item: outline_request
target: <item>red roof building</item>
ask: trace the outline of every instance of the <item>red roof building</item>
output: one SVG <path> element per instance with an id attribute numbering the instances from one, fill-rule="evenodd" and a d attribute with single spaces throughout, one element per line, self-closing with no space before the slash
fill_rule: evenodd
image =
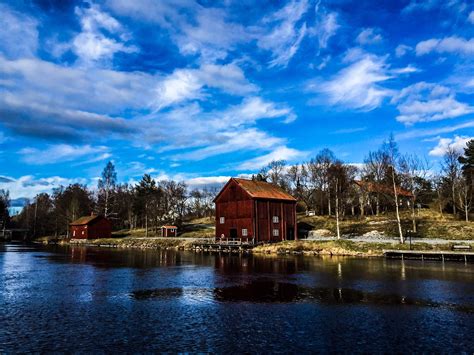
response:
<path id="1" fill-rule="evenodd" d="M 161 227 L 161 231 L 162 237 L 176 237 L 177 233 L 177 228 L 176 226 L 166 225 Z"/>
<path id="2" fill-rule="evenodd" d="M 232 239 L 251 240 L 255 242 L 267 242 L 287 240 L 293 240 L 297 237 L 296 226 L 296 199 L 279 187 L 266 182 L 235 178 L 231 178 L 219 193 L 214 200 L 216 211 L 216 238 L 225 239 Z"/>
<path id="3" fill-rule="evenodd" d="M 73 239 L 88 239 L 107 238 L 111 238 L 111 232 L 112 228 L 111 223 L 108 219 L 102 216 L 98 215 L 93 215 L 91 216 L 85 216 L 78 219 L 70 224 L 70 237 Z"/>
<path id="4" fill-rule="evenodd" d="M 393 186 L 374 183 L 374 182 L 355 180 L 354 183 L 360 188 L 366 192 L 371 193 L 377 193 L 389 195 L 394 195 Z M 411 198 L 413 195 L 412 193 L 400 187 L 397 187 L 397 195 L 399 196 Z"/>

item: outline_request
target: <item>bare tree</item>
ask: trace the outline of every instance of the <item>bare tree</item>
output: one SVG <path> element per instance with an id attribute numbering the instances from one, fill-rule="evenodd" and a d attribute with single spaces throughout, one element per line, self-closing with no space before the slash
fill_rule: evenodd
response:
<path id="1" fill-rule="evenodd" d="M 333 191 L 333 195 L 335 200 L 335 208 L 336 226 L 337 238 L 340 239 L 340 215 L 344 213 L 346 207 L 345 202 L 350 194 L 352 182 L 356 173 L 357 169 L 350 165 L 346 165 L 337 160 L 332 163 L 328 171 L 329 181 L 330 186 Z"/>
<path id="2" fill-rule="evenodd" d="M 320 204 L 320 213 L 323 214 L 324 204 L 327 203 L 327 212 L 329 216 L 332 215 L 331 196 L 331 189 L 329 185 L 329 170 L 336 159 L 334 154 L 331 150 L 327 149 L 323 149 L 317 154 L 315 158 L 310 160 L 307 164 L 308 171 L 310 175 L 310 179 L 315 190 L 319 190 Z"/>
<path id="3" fill-rule="evenodd" d="M 269 163 L 264 167 L 263 167 L 257 175 L 257 180 L 263 180 L 286 189 L 288 188 L 288 184 L 286 180 L 287 175 L 286 174 L 286 164 L 285 160 L 274 160 Z"/>
<path id="4" fill-rule="evenodd" d="M 468 222 L 469 220 L 469 211 L 472 206 L 472 196 L 470 183 L 468 179 L 464 178 L 459 179 L 457 183 L 456 191 L 457 195 L 457 202 L 460 210 L 463 210 L 465 217 L 465 221 Z"/>
<path id="5" fill-rule="evenodd" d="M 364 179 L 374 183 L 379 186 L 384 184 L 388 173 L 390 163 L 389 160 L 390 158 L 385 150 L 380 149 L 374 152 L 369 152 L 368 156 L 365 158 L 364 163 L 363 173 Z M 380 213 L 381 199 L 381 194 L 378 190 L 375 193 L 376 213 L 377 217 Z"/>
<path id="6" fill-rule="evenodd" d="M 412 221 L 412 228 L 415 233 L 417 230 L 415 206 L 418 200 L 419 193 L 423 191 L 423 186 L 419 186 L 426 178 L 429 172 L 430 166 L 427 160 L 419 157 L 413 154 L 408 154 L 400 157 L 400 174 L 402 178 L 402 185 L 406 190 L 410 191 L 412 196 L 410 205 Z"/>
<path id="7" fill-rule="evenodd" d="M 392 181 L 394 201 L 399 234 L 401 244 L 405 243 L 404 242 L 404 237 L 402 229 L 400 216 L 399 209 L 399 204 L 398 189 L 396 181 L 397 167 L 398 159 L 399 157 L 398 148 L 393 136 L 394 135 L 390 135 L 389 140 L 384 145 L 384 150 L 388 159 L 389 168 Z"/>
<path id="8" fill-rule="evenodd" d="M 456 189 L 459 185 L 459 181 L 461 172 L 461 167 L 459 161 L 461 154 L 454 149 L 451 145 L 446 151 L 443 161 L 442 165 L 442 169 L 446 177 L 446 181 L 447 181 L 450 192 L 450 201 L 452 204 L 453 214 L 456 215 L 457 214 L 456 203 L 457 197 Z"/>

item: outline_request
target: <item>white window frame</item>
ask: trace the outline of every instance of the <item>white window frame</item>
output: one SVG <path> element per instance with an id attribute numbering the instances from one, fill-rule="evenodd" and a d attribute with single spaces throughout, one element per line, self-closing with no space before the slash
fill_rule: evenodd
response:
<path id="1" fill-rule="evenodd" d="M 275 223 L 279 223 L 279 217 L 277 216 L 273 216 L 272 220 L 274 224 Z"/>
<path id="2" fill-rule="evenodd" d="M 242 235 L 243 237 L 247 237 L 248 235 L 248 230 L 244 228 L 242 230 Z"/>
<path id="3" fill-rule="evenodd" d="M 220 217 L 220 224 L 225 224 L 225 217 Z"/>
<path id="4" fill-rule="evenodd" d="M 279 237 L 279 229 L 273 229 L 273 236 L 275 237 Z"/>

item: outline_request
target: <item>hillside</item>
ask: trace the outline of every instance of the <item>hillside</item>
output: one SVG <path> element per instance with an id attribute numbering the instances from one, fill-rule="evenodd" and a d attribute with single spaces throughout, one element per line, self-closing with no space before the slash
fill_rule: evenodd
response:
<path id="1" fill-rule="evenodd" d="M 417 237 L 424 238 L 465 239 L 470 239 L 474 238 L 474 223 L 455 219 L 452 215 L 446 214 L 442 215 L 438 212 L 428 209 L 422 209 L 417 216 Z M 396 218 L 394 213 L 386 213 L 379 216 L 368 216 L 361 219 L 350 216 L 340 221 L 341 234 L 347 236 L 361 236 L 365 234 L 381 234 L 390 237 L 394 237 L 398 236 Z M 314 230 L 328 230 L 334 234 L 336 233 L 336 221 L 335 217 L 323 216 L 306 216 L 303 214 L 298 214 L 298 222 L 304 222 L 310 224 Z M 404 231 L 412 229 L 412 224 L 411 217 L 408 211 L 402 211 L 401 215 L 403 228 Z"/>

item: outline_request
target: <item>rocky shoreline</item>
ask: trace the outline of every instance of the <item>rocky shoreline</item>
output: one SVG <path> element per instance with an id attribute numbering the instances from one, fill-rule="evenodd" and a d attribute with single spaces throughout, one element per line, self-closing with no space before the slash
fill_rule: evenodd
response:
<path id="1" fill-rule="evenodd" d="M 285 241 L 277 243 L 259 245 L 245 252 L 263 255 L 293 255 L 316 256 L 334 256 L 379 257 L 383 256 L 383 250 L 389 249 L 406 250 L 410 248 L 409 244 L 402 244 L 390 241 L 384 242 L 362 242 L 347 240 L 304 240 L 302 241 Z M 193 244 L 200 239 L 176 238 L 106 238 L 108 239 L 85 240 L 76 239 L 56 241 L 53 244 L 77 246 L 131 249 L 178 250 L 194 250 Z M 445 244 L 439 244 L 417 243 L 411 245 L 414 250 L 450 250 L 453 244 L 447 240 Z M 43 240 L 42 243 L 47 244 L 51 244 L 52 240 Z"/>

